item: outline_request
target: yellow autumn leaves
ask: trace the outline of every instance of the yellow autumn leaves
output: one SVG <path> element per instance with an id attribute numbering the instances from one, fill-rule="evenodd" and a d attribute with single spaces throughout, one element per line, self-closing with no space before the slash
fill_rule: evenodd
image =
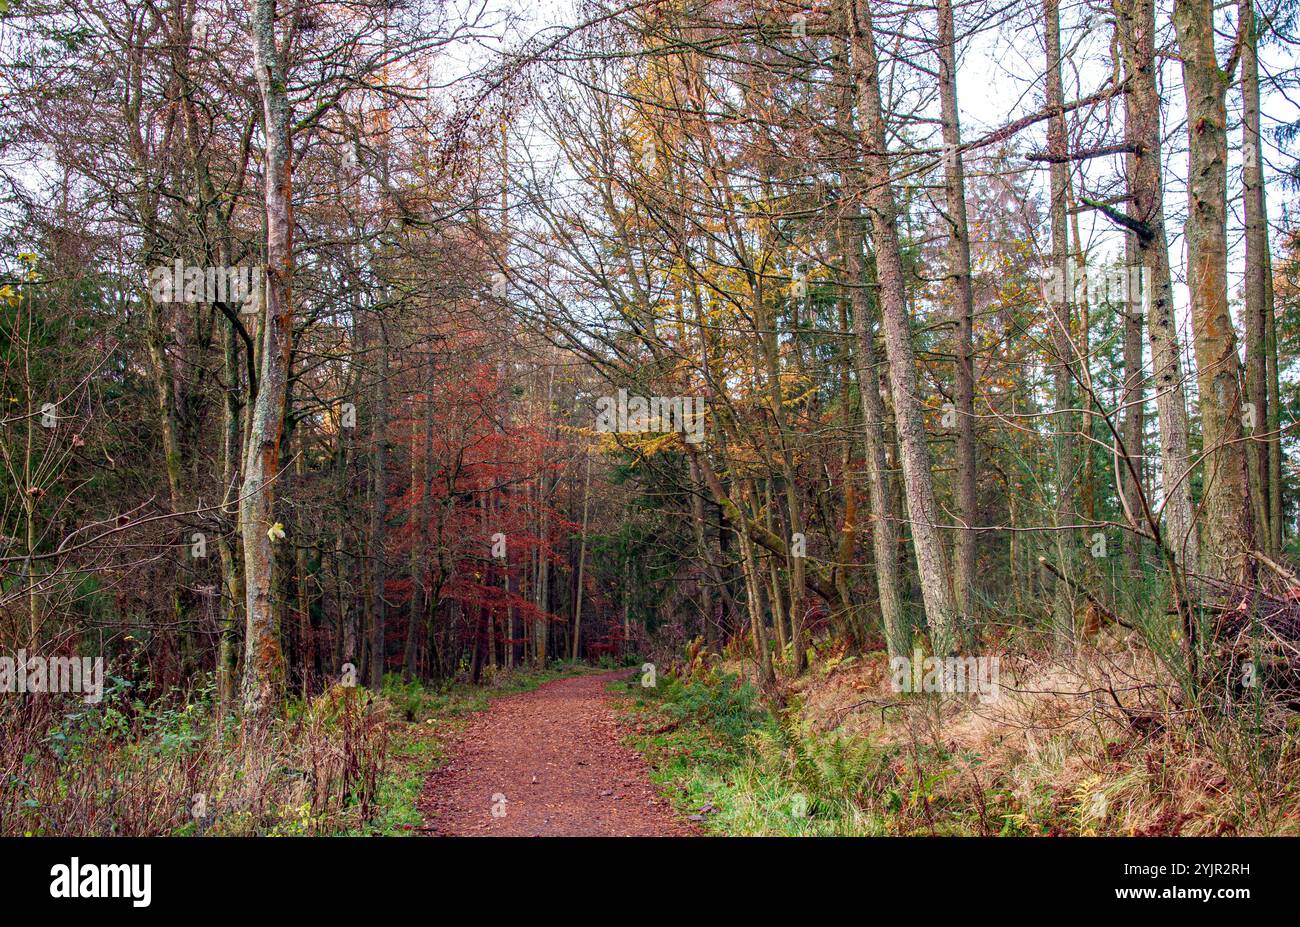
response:
<path id="1" fill-rule="evenodd" d="M 24 282 L 36 282 L 40 276 L 36 269 L 37 255 L 30 252 L 22 252 L 17 255 L 18 260 L 24 268 L 22 275 Z M 0 298 L 11 307 L 17 307 L 22 299 L 18 290 L 11 284 L 6 284 L 0 287 Z"/>

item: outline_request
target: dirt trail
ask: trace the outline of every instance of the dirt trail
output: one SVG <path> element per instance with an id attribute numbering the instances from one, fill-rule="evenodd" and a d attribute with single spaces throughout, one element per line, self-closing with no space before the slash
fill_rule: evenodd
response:
<path id="1" fill-rule="evenodd" d="M 428 778 L 421 801 L 428 833 L 452 836 L 674 836 L 694 833 L 651 786 L 643 758 L 620 742 L 622 734 L 609 707 L 606 685 L 621 674 L 611 673 L 554 680 L 533 691 L 495 699 L 487 710 L 474 715 L 451 751 L 452 760 Z"/>

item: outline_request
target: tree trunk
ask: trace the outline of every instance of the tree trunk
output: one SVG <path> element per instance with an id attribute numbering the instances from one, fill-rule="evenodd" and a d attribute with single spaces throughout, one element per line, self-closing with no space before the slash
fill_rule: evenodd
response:
<path id="1" fill-rule="evenodd" d="M 1163 202 L 1161 106 L 1157 83 L 1154 0 L 1117 0 L 1116 5 L 1128 93 L 1125 98 L 1125 140 L 1137 150 L 1132 154 L 1129 187 L 1134 218 L 1145 225 L 1151 237 L 1138 239 L 1138 249 L 1146 287 L 1147 335 L 1151 350 L 1161 458 L 1161 481 L 1166 529 L 1162 534 L 1177 563 L 1194 567 L 1198 561 L 1199 542 L 1193 523 L 1188 435 L 1189 429 L 1181 346 L 1174 311 L 1173 293 Z"/>
<path id="2" fill-rule="evenodd" d="M 371 613 L 368 684 L 373 691 L 382 691 L 386 649 L 386 564 L 387 468 L 387 436 L 389 360 L 389 339 L 386 325 L 381 318 L 376 318 L 378 341 L 378 369 L 371 411 L 372 455 L 372 491 L 370 536 L 371 588 Z"/>
<path id="3" fill-rule="evenodd" d="M 316 653 L 315 632 L 311 621 L 312 607 L 305 541 L 307 535 L 306 524 L 301 520 L 295 524 L 298 530 L 294 546 L 297 603 L 299 612 L 299 625 L 302 691 L 304 696 L 310 696 Z M 294 460 L 295 470 L 298 486 L 305 488 L 306 432 L 299 427 L 299 448 Z"/>
<path id="4" fill-rule="evenodd" d="M 1121 311 L 1123 315 L 1123 345 L 1124 382 L 1121 397 L 1123 415 L 1121 426 L 1125 453 L 1133 468 L 1121 460 L 1120 484 L 1129 508 L 1136 514 L 1140 497 L 1145 496 L 1145 486 L 1142 481 L 1145 425 L 1143 412 L 1145 376 L 1142 359 L 1142 300 L 1148 296 L 1138 285 L 1137 275 L 1125 273 L 1127 284 Z M 1134 531 L 1126 531 L 1124 537 L 1124 552 L 1125 574 L 1131 579 L 1141 575 L 1141 537 Z M 1135 235 L 1129 233 L 1126 237 L 1125 265 L 1127 270 L 1137 266 L 1140 259 L 1138 242 Z M 1131 155 L 1127 171 L 1130 178 L 1133 171 Z"/>
<path id="5" fill-rule="evenodd" d="M 704 580 L 700 582 L 701 596 L 701 608 L 703 615 L 703 634 L 706 643 L 712 645 L 715 641 L 713 590 L 722 588 L 721 575 L 713 558 L 706 527 L 704 495 L 707 489 L 699 471 L 699 466 L 694 457 L 688 457 L 691 490 L 690 499 L 692 514 L 692 523 L 697 553 L 703 565 Z"/>
<path id="6" fill-rule="evenodd" d="M 748 519 L 741 518 L 736 525 L 740 542 L 742 555 L 742 571 L 746 586 L 746 598 L 761 682 L 766 688 L 774 679 L 773 669 L 762 605 L 761 588 L 762 584 L 753 543 L 751 539 Z"/>
<path id="7" fill-rule="evenodd" d="M 548 655 L 549 624 L 542 615 L 548 610 L 549 580 L 550 491 L 546 465 L 545 449 L 540 452 L 540 470 L 538 483 L 538 501 L 540 525 L 537 558 L 537 576 L 535 605 L 538 615 L 534 622 L 534 645 L 537 667 L 545 668 Z M 554 367 L 548 365 L 545 409 L 550 410 L 552 406 L 554 383 Z"/>
<path id="8" fill-rule="evenodd" d="M 584 579 L 589 509 L 591 459 L 588 453 L 585 462 L 585 472 L 582 509 L 582 528 L 576 581 L 572 647 L 571 659 L 576 662 L 579 658 Z"/>
<path id="9" fill-rule="evenodd" d="M 886 462 L 883 405 L 880 392 L 881 383 L 869 319 L 873 315 L 859 218 L 849 218 L 842 234 L 845 240 L 856 351 L 854 357 L 863 422 L 864 464 L 867 471 L 868 495 L 872 513 L 871 530 L 877 592 L 887 650 L 891 657 L 908 655 L 910 648 L 910 641 L 900 588 L 898 540 L 891 483 Z"/>
<path id="10" fill-rule="evenodd" d="M 222 610 L 217 666 L 217 687 L 218 703 L 224 710 L 234 706 L 238 651 L 237 631 L 242 591 L 238 563 L 238 547 L 223 529 L 217 541 L 223 585 Z M 228 514 L 232 497 L 237 490 L 239 460 L 240 374 L 233 322 L 222 326 L 223 378 L 222 433 L 219 464 L 222 476 L 222 524 L 231 524 L 236 520 Z"/>
<path id="11" fill-rule="evenodd" d="M 1047 40 L 1046 103 L 1053 112 L 1048 125 L 1048 150 L 1053 159 L 1050 166 L 1050 213 L 1053 279 L 1049 291 L 1051 337 L 1054 366 L 1054 413 L 1052 417 L 1054 431 L 1056 500 L 1055 506 L 1057 559 L 1061 570 L 1072 571 L 1075 548 L 1073 523 L 1077 512 L 1075 485 L 1075 433 L 1077 428 L 1073 408 L 1072 366 L 1076 360 L 1071 335 L 1069 252 L 1067 220 L 1067 192 L 1066 135 L 1061 67 L 1059 0 L 1044 0 L 1044 22 Z M 1053 626 L 1058 649 L 1068 653 L 1073 645 L 1073 603 L 1068 584 L 1057 582 L 1053 607 Z"/>
<path id="12" fill-rule="evenodd" d="M 917 369 L 906 306 L 905 285 L 888 153 L 869 0 L 859 0 L 856 4 L 851 45 L 858 103 L 861 116 L 862 172 L 865 188 L 865 204 L 873 216 L 872 237 L 876 258 L 885 342 L 903 466 L 904 483 L 914 548 L 934 654 L 943 655 L 954 653 L 957 644 L 955 614 L 945 554 L 935 522 L 936 507 L 922 407 L 918 394 Z"/>
<path id="13" fill-rule="evenodd" d="M 1244 577 L 1250 535 L 1246 456 L 1243 444 L 1241 378 L 1236 335 L 1228 308 L 1226 262 L 1226 89 L 1230 78 L 1220 69 L 1214 46 L 1213 9 L 1211 0 L 1176 0 L 1174 20 L 1182 60 L 1189 133 L 1189 212 L 1186 227 L 1188 271 L 1205 459 L 1202 508 L 1204 523 L 1201 570 L 1211 576 L 1235 580 Z"/>
<path id="14" fill-rule="evenodd" d="M 1242 26 L 1241 68 L 1243 156 L 1243 202 L 1245 241 L 1244 317 L 1246 394 L 1255 414 L 1246 416 L 1253 436 L 1247 450 L 1256 539 L 1272 555 L 1280 548 L 1273 519 L 1280 506 L 1275 500 L 1278 490 L 1271 479 L 1272 421 L 1274 417 L 1269 388 L 1270 331 L 1273 313 L 1270 256 L 1260 126 L 1260 101 L 1257 23 L 1253 0 L 1239 0 L 1239 15 Z"/>
<path id="15" fill-rule="evenodd" d="M 429 585 L 425 577 L 429 573 L 428 556 L 430 541 L 430 519 L 432 515 L 433 449 L 434 422 L 433 401 L 433 359 L 424 359 L 423 438 L 420 447 L 421 464 L 417 476 L 414 443 L 412 449 L 412 489 L 418 489 L 420 496 L 415 515 L 417 522 L 414 541 L 415 550 L 412 566 L 412 597 L 408 633 L 413 642 L 408 642 L 406 672 L 408 679 L 417 676 L 422 653 L 428 644 L 427 638 L 422 638 L 428 612 L 431 606 Z"/>
<path id="16" fill-rule="evenodd" d="M 265 136 L 265 203 L 267 246 L 267 266 L 260 327 L 261 338 L 259 387 L 250 419 L 240 506 L 240 525 L 245 559 L 246 611 L 245 655 L 242 694 L 245 713 L 253 717 L 264 717 L 276 702 L 284 674 L 271 577 L 274 480 L 278 476 L 291 351 L 292 329 L 293 228 L 291 122 L 287 84 L 275 40 L 275 0 L 253 0 L 250 8 L 254 69 L 263 107 L 263 129 Z"/>
<path id="17" fill-rule="evenodd" d="M 975 376 L 973 334 L 974 309 L 972 292 L 970 245 L 956 83 L 956 41 L 951 0 L 938 0 L 938 74 L 941 110 L 948 235 L 947 271 L 955 323 L 953 352 L 956 359 L 954 402 L 957 432 L 956 473 L 956 502 L 962 526 L 954 535 L 954 602 L 964 626 L 969 626 L 972 616 L 977 534 L 973 529 L 978 521 L 977 496 L 977 452 L 974 411 Z"/>

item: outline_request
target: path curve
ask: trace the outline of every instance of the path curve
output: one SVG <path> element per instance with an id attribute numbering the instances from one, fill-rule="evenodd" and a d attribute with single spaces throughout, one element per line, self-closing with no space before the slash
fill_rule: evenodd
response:
<path id="1" fill-rule="evenodd" d="M 427 778 L 420 805 L 426 821 L 425 832 L 445 836 L 687 836 L 695 832 L 652 787 L 644 758 L 620 742 L 623 735 L 610 706 L 606 685 L 625 674 L 610 673 L 553 680 L 532 691 L 494 699 L 487 709 L 474 715 L 451 749 L 451 761 Z"/>

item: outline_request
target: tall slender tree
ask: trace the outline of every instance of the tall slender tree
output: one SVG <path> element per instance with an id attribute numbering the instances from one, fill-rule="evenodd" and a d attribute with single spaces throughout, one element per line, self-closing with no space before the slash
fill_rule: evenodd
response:
<path id="1" fill-rule="evenodd" d="M 292 112 L 286 73 L 276 38 L 276 5 L 274 0 L 253 0 L 249 10 L 255 76 L 263 111 L 266 242 L 266 267 L 259 323 L 259 354 L 258 389 L 249 422 L 239 516 L 243 546 L 246 595 L 245 659 L 242 692 L 245 713 L 261 717 L 273 707 L 283 678 L 283 661 L 278 634 L 278 611 L 272 584 L 273 543 L 284 531 L 274 519 L 275 482 L 280 472 L 280 443 L 283 434 L 293 331 L 292 283 L 294 274 L 292 177 Z"/>
<path id="2" fill-rule="evenodd" d="M 1075 549 L 1073 524 L 1078 512 L 1076 482 L 1075 440 L 1077 432 L 1073 383 L 1076 366 L 1083 361 L 1072 340 L 1071 300 L 1074 289 L 1070 282 L 1067 208 L 1069 183 L 1063 85 L 1059 0 L 1045 0 L 1043 9 L 1046 40 L 1046 103 L 1051 114 L 1048 124 L 1051 244 L 1050 325 L 1054 390 L 1054 469 L 1057 554 L 1062 569 L 1070 570 Z M 1068 585 L 1061 581 L 1055 589 L 1053 612 L 1055 632 L 1059 648 L 1069 650 L 1073 637 L 1073 604 Z"/>
<path id="3" fill-rule="evenodd" d="M 978 469 L 974 401 L 976 379 L 973 336 L 974 304 L 972 291 L 970 233 L 967 217 L 965 171 L 961 142 L 957 88 L 957 44 L 951 0 L 938 0 L 938 80 L 941 110 L 946 217 L 948 237 L 947 270 L 954 321 L 953 353 L 956 360 L 954 402 L 957 441 L 956 506 L 961 525 L 955 533 L 953 564 L 955 605 L 965 622 L 970 622 L 976 566 L 978 508 L 977 483 Z"/>
<path id="4" fill-rule="evenodd" d="M 1144 282 L 1148 341 L 1153 365 L 1153 386 L 1159 434 L 1165 541 L 1179 563 L 1194 567 L 1198 564 L 1199 539 L 1193 523 L 1191 462 L 1189 454 L 1189 428 L 1181 341 L 1176 320 L 1164 207 L 1161 112 L 1155 44 L 1154 0 L 1114 0 L 1127 92 L 1125 96 L 1125 143 L 1132 149 L 1127 179 L 1131 216 L 1143 229 L 1137 240 L 1141 277 Z"/>
<path id="5" fill-rule="evenodd" d="M 938 531 L 931 463 L 922 405 L 918 394 L 917 365 L 906 301 L 906 285 L 899 238 L 897 208 L 893 188 L 870 0 L 856 0 L 850 33 L 852 65 L 861 124 L 860 129 L 864 202 L 870 216 L 889 375 L 901 454 L 906 502 L 932 648 L 937 655 L 954 653 L 958 644 L 956 618 L 947 559 Z"/>
<path id="6" fill-rule="evenodd" d="M 1228 308 L 1227 281 L 1226 181 L 1227 171 L 1226 94 L 1236 60 L 1221 66 L 1215 47 L 1214 9 L 1211 0 L 1176 0 L 1174 20 L 1182 66 L 1189 141 L 1187 244 L 1189 287 L 1205 461 L 1201 569 L 1211 576 L 1234 579 L 1243 578 L 1251 540 L 1246 453 L 1243 438 L 1241 371 L 1236 334 Z"/>

